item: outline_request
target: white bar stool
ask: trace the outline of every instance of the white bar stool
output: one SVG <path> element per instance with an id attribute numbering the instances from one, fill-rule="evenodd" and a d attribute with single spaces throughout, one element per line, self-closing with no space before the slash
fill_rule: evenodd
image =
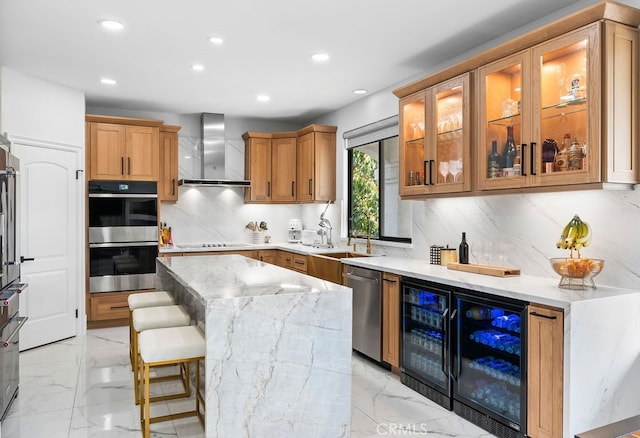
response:
<path id="1" fill-rule="evenodd" d="M 134 364 L 133 359 L 133 350 L 132 346 L 133 340 L 132 312 L 136 309 L 150 307 L 166 306 L 175 304 L 173 296 L 168 291 L 154 291 L 156 292 L 133 293 L 128 296 L 129 318 L 130 351 L 130 361 L 133 369 Z"/>
<path id="2" fill-rule="evenodd" d="M 142 397 L 140 405 L 140 417 L 142 425 L 143 437 L 150 438 L 150 424 L 158 422 L 193 416 L 197 416 L 204 427 L 204 415 L 200 411 L 200 406 L 205 410 L 205 401 L 200 389 L 200 361 L 205 359 L 205 339 L 202 330 L 195 326 L 185 326 L 147 330 L 143 331 L 139 336 L 140 359 L 139 363 L 142 387 Z M 150 367 L 164 365 L 186 365 L 187 370 L 189 362 L 195 362 L 196 371 L 195 375 L 196 403 L 195 410 L 155 417 L 150 417 L 150 402 L 154 401 L 149 394 L 150 379 L 149 374 Z"/>
<path id="3" fill-rule="evenodd" d="M 139 351 L 138 340 L 140 333 L 146 330 L 184 326 L 189 326 L 191 322 L 190 317 L 182 305 L 174 305 L 170 306 L 149 307 L 132 310 L 132 342 L 133 360 L 134 390 L 135 402 L 137 405 L 140 401 L 140 379 L 138 367 L 138 353 Z M 190 396 L 189 385 L 188 379 L 189 375 L 188 368 L 181 367 L 180 374 L 152 378 L 153 382 L 157 381 L 181 378 L 186 391 L 182 394 L 177 395 L 173 398 Z"/>

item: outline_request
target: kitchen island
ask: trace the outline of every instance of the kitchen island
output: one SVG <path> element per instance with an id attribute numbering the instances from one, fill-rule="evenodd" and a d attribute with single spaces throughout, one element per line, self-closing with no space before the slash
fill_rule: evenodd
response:
<path id="1" fill-rule="evenodd" d="M 204 385 L 206 408 L 205 422 L 206 436 L 263 437 L 287 436 L 324 437 L 349 436 L 351 427 L 351 334 L 352 302 L 351 289 L 238 255 L 163 257 L 157 259 L 157 288 L 172 292 L 177 302 L 187 308 L 194 321 L 204 329 L 206 341 L 206 357 Z"/>

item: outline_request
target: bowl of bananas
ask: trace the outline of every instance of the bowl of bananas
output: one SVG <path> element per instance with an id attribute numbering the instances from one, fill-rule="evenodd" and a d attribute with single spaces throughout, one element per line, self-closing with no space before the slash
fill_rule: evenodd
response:
<path id="1" fill-rule="evenodd" d="M 588 223 L 581 220 L 578 215 L 574 215 L 570 222 L 565 226 L 559 239 L 556 244 L 557 248 L 562 249 L 570 250 L 570 256 L 550 259 L 551 265 L 554 270 L 561 278 L 559 285 L 560 288 L 582 290 L 589 288 L 596 288 L 593 278 L 603 269 L 604 261 L 600 259 L 588 258 L 581 257 L 581 250 L 588 246 L 591 242 L 592 234 Z"/>

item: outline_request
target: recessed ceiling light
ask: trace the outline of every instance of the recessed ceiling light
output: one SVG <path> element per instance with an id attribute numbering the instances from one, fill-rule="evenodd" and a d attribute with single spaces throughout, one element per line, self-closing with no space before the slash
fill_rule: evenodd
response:
<path id="1" fill-rule="evenodd" d="M 194 64 L 190 67 L 195 71 L 202 71 L 204 70 L 204 66 L 200 64 Z"/>
<path id="2" fill-rule="evenodd" d="M 312 59 L 317 62 L 324 62 L 329 60 L 329 55 L 325 53 L 316 53 L 311 56 Z"/>
<path id="3" fill-rule="evenodd" d="M 352 93 L 359 95 L 366 94 L 368 91 L 365 89 L 356 89 L 352 91 L 354 92 Z"/>
<path id="4" fill-rule="evenodd" d="M 224 41 L 223 38 L 217 36 L 213 36 L 209 38 L 209 40 L 210 42 L 217 45 L 222 45 Z"/>
<path id="5" fill-rule="evenodd" d="M 106 19 L 102 19 L 97 22 L 103 27 L 110 30 L 120 30 L 124 28 L 123 24 L 115 20 Z"/>
<path id="6" fill-rule="evenodd" d="M 260 102 L 266 102 L 270 101 L 270 96 L 262 94 L 256 97 L 256 100 Z"/>
<path id="7" fill-rule="evenodd" d="M 102 84 L 109 85 L 116 85 L 117 83 L 117 81 L 113 79 L 107 78 L 101 78 L 100 81 Z"/>

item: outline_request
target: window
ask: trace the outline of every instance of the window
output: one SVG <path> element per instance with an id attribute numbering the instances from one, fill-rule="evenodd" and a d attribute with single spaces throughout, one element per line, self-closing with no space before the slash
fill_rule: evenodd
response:
<path id="1" fill-rule="evenodd" d="M 343 136 L 351 143 L 356 143 L 355 147 L 348 143 L 348 179 L 349 183 L 348 206 L 348 233 L 353 236 L 366 236 L 369 226 L 372 239 L 387 241 L 411 242 L 411 211 L 410 202 L 400 200 L 398 183 L 398 150 L 397 117 L 396 117 L 395 132 L 391 131 L 393 135 L 389 136 L 389 129 L 373 129 L 369 124 L 367 135 L 349 137 L 350 131 Z M 357 138 L 353 142 L 349 138 Z"/>

